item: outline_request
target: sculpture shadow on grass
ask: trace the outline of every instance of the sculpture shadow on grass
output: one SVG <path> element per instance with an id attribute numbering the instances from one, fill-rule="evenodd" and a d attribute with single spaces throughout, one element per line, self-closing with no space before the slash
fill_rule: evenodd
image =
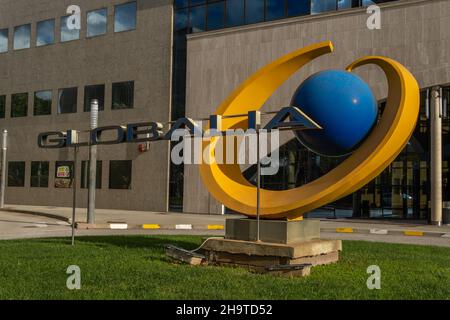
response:
<path id="1" fill-rule="evenodd" d="M 78 244 L 87 244 L 99 247 L 108 247 L 113 246 L 134 249 L 152 249 L 164 251 L 166 245 L 172 245 L 190 250 L 197 248 L 201 243 L 202 237 L 198 236 L 194 236 L 190 237 L 186 236 L 175 236 L 153 235 L 116 235 L 112 236 L 78 236 L 75 240 L 75 246 Z M 56 238 L 54 239 L 38 239 L 37 241 L 44 243 L 53 243 L 57 242 L 61 243 L 61 239 L 70 246 L 71 238 Z"/>

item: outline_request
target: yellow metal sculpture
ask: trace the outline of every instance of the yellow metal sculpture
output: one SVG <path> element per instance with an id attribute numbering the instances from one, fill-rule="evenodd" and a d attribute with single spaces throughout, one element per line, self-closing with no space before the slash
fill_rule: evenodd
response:
<path id="1" fill-rule="evenodd" d="M 260 217 L 267 219 L 295 219 L 300 217 L 306 212 L 327 204 L 354 192 L 369 182 L 382 172 L 398 155 L 411 137 L 417 121 L 419 110 L 419 88 L 416 80 L 406 68 L 399 63 L 389 58 L 377 56 L 362 57 L 346 68 L 348 72 L 360 66 L 368 64 L 374 64 L 380 67 L 386 74 L 389 90 L 385 109 L 379 122 L 359 148 L 343 162 L 327 174 L 301 187 L 281 191 L 261 190 Z M 333 51 L 332 42 L 323 42 L 300 49 L 282 57 L 259 70 L 241 85 L 220 105 L 215 114 L 225 116 L 241 114 L 261 108 L 268 98 L 291 76 L 303 66 L 317 57 Z M 256 215 L 256 188 L 245 179 L 238 164 L 217 164 L 211 158 L 208 164 L 201 164 L 200 170 L 203 181 L 209 192 L 220 202 L 228 207 L 251 217 Z M 247 127 L 246 117 L 223 119 L 222 130 Z M 204 142 L 203 147 L 212 150 L 216 142 L 213 138 L 210 142 Z M 209 152 L 209 157 L 214 158 L 214 152 Z"/>

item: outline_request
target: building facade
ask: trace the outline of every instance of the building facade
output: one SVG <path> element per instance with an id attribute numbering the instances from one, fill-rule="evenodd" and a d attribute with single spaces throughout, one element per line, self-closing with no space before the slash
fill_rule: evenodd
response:
<path id="1" fill-rule="evenodd" d="M 0 1 L 0 28 L 2 32 L 2 49 L 0 55 L 0 91 L 1 111 L 0 128 L 8 130 L 9 141 L 7 154 L 8 174 L 5 203 L 65 206 L 71 206 L 71 171 L 73 164 L 73 149 L 39 149 L 37 143 L 38 133 L 47 131 L 86 130 L 90 127 L 89 99 L 96 98 L 100 101 L 99 125 L 114 125 L 153 120 L 163 122 L 170 121 L 171 95 L 172 4 L 168 0 L 136 1 L 84 0 L 78 1 L 21 0 L 17 1 Z M 167 211 L 168 199 L 168 184 L 169 146 L 167 142 L 154 142 L 148 152 L 139 152 L 138 145 L 98 146 L 98 175 L 97 206 L 101 208 L 114 208 L 142 210 Z M 87 148 L 80 148 L 77 166 L 77 185 L 80 189 L 78 205 L 85 208 L 87 200 L 86 175 L 88 155 Z M 67 7 L 76 3 L 81 10 L 81 28 L 72 30 L 67 27 Z"/>
<path id="2" fill-rule="evenodd" d="M 411 141 L 401 154 L 380 176 L 357 192 L 310 214 L 318 216 L 356 216 L 432 220 L 432 211 L 441 210 L 435 204 L 450 201 L 449 170 L 450 118 L 448 111 L 450 88 L 450 0 L 393 0 L 389 1 L 345 0 L 124 0 L 81 0 L 76 3 L 81 9 L 81 28 L 77 33 L 67 28 L 66 10 L 72 1 L 21 0 L 5 1 L 0 2 L 0 127 L 9 131 L 8 168 L 6 203 L 65 206 L 71 205 L 71 170 L 73 166 L 73 149 L 43 150 L 37 147 L 36 139 L 39 132 L 70 129 L 85 130 L 89 128 L 89 99 L 96 98 L 101 101 L 100 125 L 113 125 L 146 121 L 169 122 L 185 115 L 197 120 L 208 117 L 231 91 L 253 73 L 274 59 L 301 47 L 327 40 L 333 41 L 335 52 L 321 57 L 301 70 L 270 98 L 263 110 L 274 111 L 288 104 L 298 85 L 311 74 L 326 69 L 342 69 L 357 58 L 368 55 L 383 55 L 397 60 L 408 68 L 417 79 L 422 91 L 420 118 Z M 151 143 L 148 151 L 142 152 L 137 144 L 99 147 L 97 207 L 137 210 L 168 211 L 219 214 L 225 209 L 208 194 L 194 165 L 174 165 L 169 161 L 170 143 L 163 141 Z M 263 178 L 263 187 L 274 189 L 293 188 L 309 182 L 334 168 L 343 159 L 321 157 L 302 147 L 291 133 L 282 133 L 281 167 L 277 175 Z M 388 88 L 383 73 L 375 67 L 364 67 L 356 72 L 372 87 L 382 111 Z M 86 206 L 86 173 L 88 154 L 84 148 L 77 164 L 77 186 L 81 190 L 78 206 Z M 381 8 L 381 29 L 369 30 L 367 7 L 375 3 Z M 244 172 L 249 181 L 255 181 L 255 167 L 250 167 Z M 442 152 L 442 158 L 435 159 L 436 152 Z"/>

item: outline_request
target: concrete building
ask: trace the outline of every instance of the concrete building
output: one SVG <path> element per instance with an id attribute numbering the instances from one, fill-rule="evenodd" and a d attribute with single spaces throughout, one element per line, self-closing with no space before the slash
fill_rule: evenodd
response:
<path id="1" fill-rule="evenodd" d="M 264 110 L 269 111 L 288 105 L 295 90 L 306 77 L 321 70 L 346 67 L 349 63 L 364 55 L 383 55 L 397 60 L 408 68 L 417 79 L 422 90 L 421 113 L 414 136 L 403 152 L 379 177 L 357 192 L 310 214 L 322 216 L 358 216 L 440 221 L 443 202 L 450 201 L 449 171 L 450 119 L 448 112 L 450 88 L 450 0 L 397 0 L 385 1 L 349 0 L 137 0 L 134 24 L 130 2 L 115 0 L 78 1 L 82 18 L 79 38 L 66 42 L 73 34 L 61 31 L 62 20 L 71 1 L 11 0 L 0 3 L 0 37 L 6 28 L 8 49 L 0 56 L 0 112 L 3 94 L 5 111 L 0 127 L 9 131 L 7 203 L 70 206 L 71 193 L 63 174 L 74 153 L 68 149 L 44 151 L 36 146 L 36 136 L 43 131 L 72 129 L 85 130 L 89 125 L 89 112 L 83 112 L 85 97 L 94 97 L 102 88 L 85 86 L 104 85 L 104 109 L 100 114 L 100 125 L 107 125 L 151 120 L 165 123 L 185 115 L 195 119 L 208 117 L 234 88 L 262 66 L 293 50 L 322 41 L 332 40 L 336 52 L 314 60 L 288 81 L 265 105 Z M 177 210 L 188 212 L 219 214 L 223 211 L 221 204 L 212 199 L 202 184 L 196 165 L 176 166 L 170 163 L 168 142 L 152 142 L 149 152 L 140 152 L 136 144 L 98 147 L 101 166 L 101 185 L 97 192 L 97 207 L 160 211 Z M 280 151 L 282 167 L 276 176 L 263 178 L 264 188 L 283 189 L 302 185 L 331 170 L 341 159 L 320 157 L 306 150 L 289 133 L 283 136 L 283 145 Z M 366 67 L 356 71 L 372 88 L 382 108 L 387 89 L 384 74 L 376 68 Z M 367 6 L 376 2 L 381 9 L 381 29 L 370 30 L 367 26 Z M 51 113 L 34 116 L 35 102 L 40 106 L 42 90 L 51 90 Z M 40 40 L 38 29 L 44 30 L 47 19 L 54 19 L 54 41 Z M 19 108 L 26 92 L 28 96 L 27 115 L 19 117 L 12 111 Z M 23 46 L 20 35 L 27 34 L 26 24 L 30 24 L 30 45 L 23 49 L 14 49 L 14 45 Z M 85 172 L 80 161 L 87 160 L 87 149 L 80 153 L 78 188 Z M 42 165 L 36 162 L 48 162 L 47 183 L 40 182 Z M 251 167 L 245 172 L 249 180 L 255 180 L 255 170 Z M 66 106 L 73 96 L 77 96 L 76 109 Z M 86 206 L 86 190 L 82 190 L 79 205 Z M 76 87 L 78 91 L 62 90 Z"/>
<path id="2" fill-rule="evenodd" d="M 47 150 L 38 148 L 37 137 L 40 132 L 71 129 L 85 130 L 89 128 L 90 113 L 85 111 L 85 100 L 86 92 L 90 92 L 92 98 L 98 98 L 104 110 L 99 112 L 99 125 L 123 124 L 148 120 L 166 122 L 170 120 L 171 91 L 172 5 L 169 0 L 135 1 L 84 0 L 75 2 L 81 9 L 81 30 L 68 30 L 65 18 L 67 8 L 75 1 L 29 0 L 1 1 L 0 8 L 0 29 L 8 31 L 8 51 L 0 54 L 0 95 L 5 98 L 3 116 L 0 122 L 0 127 L 9 131 L 8 164 L 8 178 L 5 203 L 70 206 L 72 195 L 67 183 L 71 179 L 57 178 L 56 166 L 67 167 L 72 165 L 73 153 L 72 149 Z M 167 142 L 154 142 L 148 152 L 139 152 L 137 145 L 99 146 L 98 153 L 99 166 L 97 200 L 97 207 L 164 211 L 168 209 L 168 190 L 169 146 Z M 81 178 L 82 160 L 88 160 L 88 148 L 81 148 L 77 164 L 78 174 L 78 187 L 86 180 Z M 87 206 L 87 189 L 81 189 L 78 206 Z M 37 32 L 41 21 L 51 21 L 50 26 Z M 126 17 L 128 25 L 123 26 L 122 17 Z M 46 41 L 47 45 L 38 45 L 38 41 Z M 24 49 L 14 49 L 21 45 Z"/>

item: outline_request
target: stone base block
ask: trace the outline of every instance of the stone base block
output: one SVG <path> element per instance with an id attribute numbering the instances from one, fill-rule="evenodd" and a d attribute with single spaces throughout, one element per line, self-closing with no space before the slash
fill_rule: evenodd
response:
<path id="1" fill-rule="evenodd" d="M 320 238 L 320 220 L 307 220 L 295 221 L 273 220 L 260 220 L 260 239 L 262 242 L 273 243 L 288 244 Z M 253 241 L 257 241 L 257 219 L 226 219 L 226 225 L 225 238 L 234 240 Z"/>
<path id="2" fill-rule="evenodd" d="M 254 270 L 263 272 L 267 267 L 274 266 L 299 265 L 299 264 L 322 265 L 337 262 L 339 258 L 339 253 L 342 249 L 342 242 L 339 240 L 327 240 L 317 239 L 308 241 L 286 244 L 280 244 L 261 242 L 253 242 L 238 240 L 213 238 L 208 240 L 202 247 L 207 262 L 212 264 L 241 266 L 248 267 Z"/>

